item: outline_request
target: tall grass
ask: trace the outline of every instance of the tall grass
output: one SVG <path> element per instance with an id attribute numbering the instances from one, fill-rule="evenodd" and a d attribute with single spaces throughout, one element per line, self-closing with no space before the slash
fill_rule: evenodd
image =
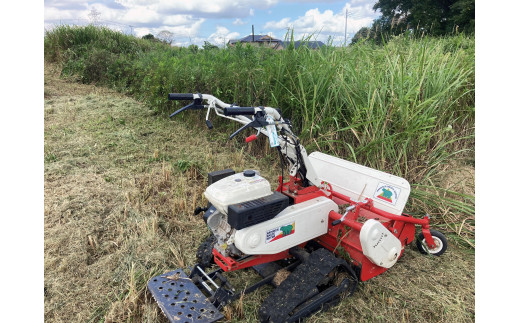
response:
<path id="1" fill-rule="evenodd" d="M 166 99 L 169 92 L 211 93 L 225 101 L 245 106 L 260 105 L 279 107 L 293 122 L 309 151 L 319 149 L 362 164 L 407 178 L 415 187 L 413 197 L 428 199 L 439 186 L 439 172 L 448 162 L 458 166 L 474 162 L 474 109 L 475 104 L 474 37 L 457 35 L 441 38 L 395 37 L 381 47 L 365 42 L 344 48 L 324 47 L 319 50 L 310 50 L 305 47 L 277 51 L 240 44 L 234 48 L 203 50 L 193 48 L 175 48 L 125 35 L 104 28 L 60 26 L 45 34 L 45 57 L 47 61 L 62 64 L 62 74 L 79 76 L 83 82 L 102 84 L 132 95 L 161 111 L 172 110 Z M 474 216 L 474 198 L 470 196 L 461 197 L 452 192 L 453 198 L 434 199 L 430 212 L 440 214 L 438 203 L 444 203 L 462 213 L 465 218 Z M 465 207 L 457 207 L 461 200 Z"/>

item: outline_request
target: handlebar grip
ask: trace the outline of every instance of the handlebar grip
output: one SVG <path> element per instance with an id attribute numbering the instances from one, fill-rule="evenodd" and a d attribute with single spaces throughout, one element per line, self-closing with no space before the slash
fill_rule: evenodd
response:
<path id="1" fill-rule="evenodd" d="M 192 100 L 194 99 L 194 95 L 191 93 L 169 93 L 168 95 L 168 99 L 171 100 Z"/>
<path id="2" fill-rule="evenodd" d="M 231 108 L 224 108 L 224 114 L 225 116 L 238 115 L 254 115 L 255 113 L 255 108 L 253 107 L 233 107 Z"/>
<path id="3" fill-rule="evenodd" d="M 342 222 L 339 218 L 338 220 L 336 220 L 332 222 L 332 226 L 335 226 L 341 223 Z"/>

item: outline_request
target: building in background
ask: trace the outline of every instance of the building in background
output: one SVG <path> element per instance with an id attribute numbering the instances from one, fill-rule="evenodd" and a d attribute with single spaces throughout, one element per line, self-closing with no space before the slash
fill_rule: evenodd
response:
<path id="1" fill-rule="evenodd" d="M 268 35 L 254 35 L 252 34 L 237 40 L 230 40 L 228 43 L 229 46 L 234 47 L 239 42 L 243 44 L 249 44 L 253 46 L 264 47 L 269 47 L 276 50 L 286 49 L 290 45 L 290 41 L 283 41 L 272 37 Z M 317 49 L 326 44 L 320 41 L 294 41 L 294 47 L 297 48 L 300 46 L 307 46 L 312 49 Z"/>

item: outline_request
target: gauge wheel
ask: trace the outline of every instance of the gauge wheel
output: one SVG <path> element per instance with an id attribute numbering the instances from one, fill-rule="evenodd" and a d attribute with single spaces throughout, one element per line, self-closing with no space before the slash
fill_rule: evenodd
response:
<path id="1" fill-rule="evenodd" d="M 440 232 L 435 230 L 429 230 L 436 245 L 433 249 L 428 247 L 423 233 L 421 232 L 417 238 L 416 243 L 417 243 L 417 247 L 420 252 L 424 254 L 428 254 L 436 256 L 440 256 L 446 251 L 448 244 L 446 237 Z"/>

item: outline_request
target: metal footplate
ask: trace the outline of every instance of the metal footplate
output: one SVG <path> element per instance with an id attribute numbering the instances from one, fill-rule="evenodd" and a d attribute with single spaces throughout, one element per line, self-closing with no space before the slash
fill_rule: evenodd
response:
<path id="1" fill-rule="evenodd" d="M 164 314 L 170 322 L 182 323 L 189 322 L 216 322 L 224 317 L 200 289 L 193 280 L 186 275 L 182 269 L 179 269 L 151 278 L 148 283 L 148 288 L 152 295 Z"/>

